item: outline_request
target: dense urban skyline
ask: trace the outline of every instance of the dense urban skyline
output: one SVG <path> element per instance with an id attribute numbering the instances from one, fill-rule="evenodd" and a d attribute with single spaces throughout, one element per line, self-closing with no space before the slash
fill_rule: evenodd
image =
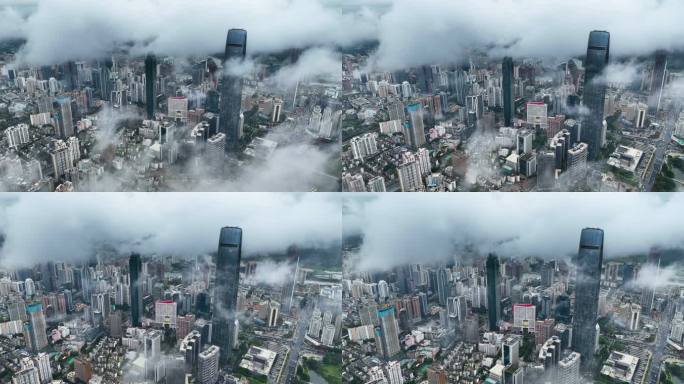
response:
<path id="1" fill-rule="evenodd" d="M 629 383 L 662 383 L 681 374 L 676 370 L 681 359 L 684 304 L 684 248 L 680 229 L 673 230 L 670 244 L 662 242 L 655 232 L 643 233 L 641 223 L 676 217 L 673 201 L 681 201 L 677 194 L 666 196 L 606 194 L 554 194 L 550 200 L 539 194 L 469 194 L 454 200 L 422 195 L 345 195 L 344 292 L 345 327 L 348 333 L 343 345 L 343 377 L 346 382 L 425 383 L 525 383 L 532 384 Z M 648 215 L 644 210 L 658 210 L 657 206 L 668 207 L 661 215 Z M 632 210 L 627 216 L 610 218 L 619 210 Z M 621 247 L 631 236 L 633 241 Z"/>
<path id="2" fill-rule="evenodd" d="M 684 384 L 684 39 L 683 0 L 117 0 L 0 0 L 0 384 Z"/>

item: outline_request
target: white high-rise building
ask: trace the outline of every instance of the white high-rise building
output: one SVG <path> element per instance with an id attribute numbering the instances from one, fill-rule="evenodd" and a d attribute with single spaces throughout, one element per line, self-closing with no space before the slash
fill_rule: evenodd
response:
<path id="1" fill-rule="evenodd" d="M 514 320 L 513 327 L 522 331 L 535 332 L 536 316 L 536 307 L 531 304 L 513 304 Z"/>
<path id="2" fill-rule="evenodd" d="M 580 175 L 586 168 L 587 164 L 588 150 L 588 145 L 585 143 L 580 143 L 567 151 L 567 173 L 573 177 Z"/>
<path id="3" fill-rule="evenodd" d="M 411 97 L 412 93 L 412 91 L 410 83 L 408 81 L 404 81 L 401 85 L 402 98 L 404 99 L 408 99 Z"/>
<path id="4" fill-rule="evenodd" d="M 5 133 L 7 140 L 9 148 L 16 148 L 21 145 L 28 143 L 30 139 L 29 132 L 29 128 L 27 124 L 22 123 L 15 126 L 10 127 L 5 130 Z"/>
<path id="5" fill-rule="evenodd" d="M 333 344 L 335 333 L 335 326 L 331 324 L 326 324 L 323 328 L 321 336 L 321 343 L 328 346 L 333 346 Z"/>
<path id="6" fill-rule="evenodd" d="M 207 139 L 206 155 L 208 159 L 212 162 L 218 162 L 225 157 L 225 149 L 226 135 L 220 132 Z"/>
<path id="7" fill-rule="evenodd" d="M 421 175 L 420 167 L 418 163 L 414 158 L 409 160 L 405 159 L 397 168 L 398 177 L 401 191 L 404 192 L 413 192 L 422 191 L 424 187 Z"/>
<path id="8" fill-rule="evenodd" d="M 538 128 L 546 130 L 548 126 L 547 105 L 543 102 L 527 102 L 527 124 L 534 128 Z"/>
<path id="9" fill-rule="evenodd" d="M 155 321 L 157 324 L 166 325 L 170 326 L 172 328 L 176 328 L 177 310 L 177 303 L 172 300 L 160 300 L 155 303 Z"/>
<path id="10" fill-rule="evenodd" d="M 152 360 L 160 356 L 161 352 L 161 346 L 162 332 L 158 330 L 150 330 L 145 333 L 143 337 L 144 345 L 143 352 L 144 350 L 144 357 L 149 360 Z"/>
<path id="11" fill-rule="evenodd" d="M 378 295 L 380 299 L 385 299 L 389 297 L 389 287 L 388 283 L 384 280 L 380 280 L 378 283 Z"/>
<path id="12" fill-rule="evenodd" d="M 429 152 L 426 148 L 419 148 L 416 154 L 416 157 L 420 168 L 421 176 L 425 176 L 431 174 L 431 166 Z"/>
<path id="13" fill-rule="evenodd" d="M 380 133 L 388 135 L 392 135 L 394 133 L 398 133 L 403 132 L 403 121 L 398 119 L 394 120 L 391 120 L 379 123 Z"/>
<path id="14" fill-rule="evenodd" d="M 364 180 L 363 175 L 359 174 L 355 174 L 353 175 L 349 173 L 344 173 L 342 176 L 343 191 L 348 192 L 366 192 L 366 188 Z"/>
<path id="15" fill-rule="evenodd" d="M 387 364 L 387 369 L 389 384 L 404 384 L 403 374 L 402 376 L 401 366 L 399 361 L 389 361 Z"/>
<path id="16" fill-rule="evenodd" d="M 188 117 L 188 99 L 183 96 L 176 96 L 167 98 L 167 114 L 169 118 L 174 119 L 179 119 L 183 122 L 186 122 Z"/>
<path id="17" fill-rule="evenodd" d="M 352 152 L 354 159 L 362 160 L 366 157 L 374 154 L 378 152 L 377 146 L 376 137 L 374 133 L 367 133 L 362 135 L 354 137 L 350 140 L 350 144 Z"/>
<path id="18" fill-rule="evenodd" d="M 219 362 L 220 348 L 214 345 L 213 344 L 199 354 L 199 358 L 197 376 L 200 384 L 213 384 L 217 381 L 218 375 Z"/>
<path id="19" fill-rule="evenodd" d="M 580 374 L 580 361 L 581 357 L 579 353 L 575 352 L 571 352 L 571 353 L 561 360 L 558 365 L 558 383 L 569 384 L 582 384 Z"/>
<path id="20" fill-rule="evenodd" d="M 319 334 L 320 336 L 322 326 L 322 322 L 320 316 L 312 316 L 311 320 L 310 321 L 308 330 L 307 334 L 313 338 L 318 340 Z"/>
<path id="21" fill-rule="evenodd" d="M 25 297 L 28 298 L 32 297 L 36 292 L 35 285 L 34 281 L 30 278 L 26 278 L 24 286 L 25 286 Z"/>
<path id="22" fill-rule="evenodd" d="M 455 297 L 449 297 L 447 300 L 447 312 L 450 318 L 456 319 L 459 323 L 463 323 L 467 314 L 467 307 L 466 300 L 465 296 L 459 296 Z"/>
<path id="23" fill-rule="evenodd" d="M 50 364 L 50 358 L 48 354 L 44 353 L 39 353 L 34 359 L 36 368 L 37 367 L 40 379 L 40 382 L 44 384 L 52 382 L 52 372 Z"/>
<path id="24" fill-rule="evenodd" d="M 638 103 L 636 106 L 636 111 L 635 128 L 639 129 L 644 127 L 645 122 L 647 115 L 647 111 L 648 107 L 647 105 L 642 103 Z"/>
<path id="25" fill-rule="evenodd" d="M 516 146 L 516 153 L 520 155 L 524 154 L 531 153 L 533 148 L 534 132 L 529 130 L 525 129 L 518 131 L 517 135 Z"/>
<path id="26" fill-rule="evenodd" d="M 386 188 L 385 184 L 384 177 L 380 176 L 375 176 L 368 181 L 368 188 L 369 192 L 386 192 Z"/>
<path id="27" fill-rule="evenodd" d="M 54 148 L 51 152 L 51 156 L 53 167 L 54 174 L 55 178 L 60 178 L 70 171 L 73 167 L 72 157 L 69 148 L 66 143 L 62 140 L 57 140 L 55 143 Z"/>
<path id="28" fill-rule="evenodd" d="M 24 367 L 12 377 L 12 384 L 41 384 L 39 373 L 38 369 L 31 363 L 31 365 Z"/>
<path id="29" fill-rule="evenodd" d="M 79 161 L 81 156 L 80 151 L 79 140 L 77 137 L 73 136 L 67 139 L 67 145 L 69 149 L 69 155 L 71 159 L 71 164 L 74 165 Z"/>
<path id="30" fill-rule="evenodd" d="M 682 341 L 682 337 L 684 336 L 684 321 L 677 319 L 676 319 L 672 322 L 672 326 L 669 338 L 673 341 L 679 343 Z"/>
<path id="31" fill-rule="evenodd" d="M 268 305 L 268 326 L 271 327 L 275 327 L 277 326 L 277 322 L 280 309 L 280 305 L 278 302 L 274 301 L 270 301 Z"/>

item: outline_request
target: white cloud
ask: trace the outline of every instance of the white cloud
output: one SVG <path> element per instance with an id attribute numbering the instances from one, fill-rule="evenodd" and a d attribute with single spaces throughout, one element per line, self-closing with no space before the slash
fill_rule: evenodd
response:
<path id="1" fill-rule="evenodd" d="M 44 0 L 38 2 L 36 10 L 22 22 L 10 12 L 0 13 L 0 25 L 11 25 L 0 30 L 0 37 L 22 37 L 28 39 L 20 57 L 29 63 L 56 63 L 76 58 L 96 58 L 104 56 L 115 47 L 128 43 L 133 53 L 143 54 L 149 51 L 180 56 L 223 52 L 227 30 L 231 28 L 245 28 L 248 32 L 247 50 L 252 53 L 276 52 L 292 48 L 304 48 L 315 45 L 351 44 L 374 34 L 374 25 L 355 12 L 341 12 L 339 7 L 316 0 L 261 0 L 257 3 L 247 0 L 216 1 L 210 0 L 198 0 L 191 2 L 180 0 L 123 0 L 112 2 L 97 2 L 69 0 Z"/>
<path id="2" fill-rule="evenodd" d="M 330 245 L 339 242 L 341 231 L 340 198 L 335 194 L 203 193 L 158 193 L 76 194 L 11 194 L 0 199 L 0 231 L 6 238 L 0 252 L 0 266 L 7 267 L 31 265 L 47 258 L 66 261 L 82 260 L 93 255 L 94 247 L 107 243 L 122 252 L 135 251 L 193 257 L 216 250 L 220 227 L 231 225 L 243 227 L 244 254 L 279 252 L 294 244 L 301 247 Z"/>
<path id="3" fill-rule="evenodd" d="M 425 263 L 457 260 L 471 251 L 481 254 L 495 252 L 503 256 L 537 256 L 547 258 L 563 258 L 577 253 L 580 231 L 586 227 L 598 227 L 605 230 L 605 257 L 612 257 L 648 251 L 651 246 L 672 247 L 684 247 L 684 233 L 681 228 L 679 215 L 684 209 L 684 198 L 676 194 L 630 194 L 526 193 L 522 194 L 468 193 L 455 196 L 448 194 L 387 194 L 373 198 L 345 194 L 344 235 L 361 234 L 364 238 L 355 267 L 362 269 L 383 269 L 419 260 Z"/>

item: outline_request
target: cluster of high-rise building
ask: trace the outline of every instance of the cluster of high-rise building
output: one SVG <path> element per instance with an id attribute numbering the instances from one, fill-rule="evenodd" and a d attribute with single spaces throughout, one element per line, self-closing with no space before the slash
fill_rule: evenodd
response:
<path id="1" fill-rule="evenodd" d="M 29 191 L 75 190 L 79 191 L 100 190 L 103 183 L 106 190 L 155 190 L 170 187 L 163 180 L 181 178 L 191 183 L 208 182 L 202 179 L 192 180 L 199 173 L 221 180 L 259 162 L 268 161 L 278 145 L 310 143 L 324 151 L 339 132 L 341 113 L 336 97 L 338 85 L 322 81 L 297 80 L 296 86 L 283 85 L 268 78 L 271 69 L 260 63 L 245 65 L 247 50 L 247 30 L 229 29 L 223 57 L 202 57 L 182 58 L 149 54 L 139 58 L 117 53 L 99 60 L 70 61 L 62 65 L 14 66 L 12 56 L 0 62 L 2 87 L 0 99 L 18 108 L 11 120 L 19 123 L 0 127 L 4 131 L 0 145 L 0 179 L 4 190 Z M 272 147 L 262 155 L 265 139 Z M 189 185 L 172 189 L 193 189 Z M 108 182 L 113 180 L 119 185 L 115 188 Z M 266 139 L 276 129 L 279 134 Z M 307 185 L 302 190 L 314 188 Z"/>
<path id="2" fill-rule="evenodd" d="M 242 261 L 242 229 L 237 227 L 224 227 L 220 232 L 217 253 L 210 259 L 182 259 L 173 261 L 134 253 L 126 258 L 98 255 L 99 259 L 78 264 L 47 262 L 43 265 L 3 273 L 0 283 L 0 344 L 3 348 L 2 362 L 13 384 L 36 384 L 79 381 L 87 383 L 120 382 L 186 383 L 213 384 L 222 381 L 238 382 L 252 376 L 266 375 L 277 381 L 292 380 L 299 364 L 289 365 L 286 359 L 294 358 L 297 364 L 300 352 L 314 357 L 334 354 L 342 334 L 342 317 L 334 283 L 322 289 L 316 285 L 308 286 L 298 268 L 294 277 L 276 285 L 258 283 L 259 263 Z M 263 353 L 255 351 L 265 342 L 268 347 Z M 282 313 L 280 302 L 288 302 L 288 307 Z M 253 320 L 242 313 L 258 313 Z M 266 366 L 262 359 L 267 353 L 270 360 Z M 241 324 L 249 330 L 241 332 Z M 248 366 L 244 372 L 237 367 Z"/>
<path id="3" fill-rule="evenodd" d="M 375 380 L 392 383 L 426 380 L 430 383 L 469 382 L 476 377 L 486 383 L 584 383 L 618 379 L 628 383 L 647 382 L 659 376 L 648 369 L 667 339 L 670 356 L 675 356 L 681 347 L 683 329 L 680 311 L 671 318 L 669 299 L 681 304 L 680 292 L 662 291 L 654 296 L 654 288 L 634 286 L 637 270 L 659 265 L 659 251 L 654 249 L 648 254 L 646 262 L 604 262 L 604 230 L 586 227 L 580 232 L 578 252 L 569 259 L 541 260 L 534 258 L 501 258 L 494 254 L 483 257 L 465 257 L 454 263 L 438 265 L 410 264 L 383 271 L 352 273 L 345 282 L 346 333 L 344 380 Z M 648 310 L 641 310 L 644 300 L 649 301 Z M 657 332 L 658 343 L 652 344 Z"/>
<path id="4" fill-rule="evenodd" d="M 605 73 L 610 70 L 610 34 L 606 31 L 592 31 L 589 35 L 586 53 L 582 62 L 572 58 L 553 66 L 534 59 L 505 57 L 501 60 L 475 54 L 454 63 L 442 63 L 392 71 L 364 73 L 366 55 L 346 55 L 343 64 L 343 84 L 348 103 L 355 109 L 347 111 L 343 151 L 343 174 L 355 183 L 343 183 L 343 190 L 354 192 L 374 192 L 379 178 L 387 191 L 458 191 L 479 190 L 524 191 L 584 190 L 589 191 L 651 190 L 667 150 L 677 150 L 678 140 L 672 137 L 672 125 L 668 113 L 677 111 L 682 106 L 663 92 L 668 83 L 667 52 L 659 50 L 654 56 L 654 64 L 637 73 L 642 80 L 639 88 L 631 83 L 615 82 Z M 428 172 L 417 176 L 400 155 L 403 149 L 423 149 L 429 151 Z M 360 155 L 359 144 L 375 134 L 374 146 L 378 151 L 371 156 Z M 617 146 L 632 148 L 644 156 L 636 157 L 619 150 L 610 151 Z"/>

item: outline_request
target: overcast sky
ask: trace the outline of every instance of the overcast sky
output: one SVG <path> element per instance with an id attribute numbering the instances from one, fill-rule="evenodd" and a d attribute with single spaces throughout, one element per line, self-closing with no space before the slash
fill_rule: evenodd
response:
<path id="1" fill-rule="evenodd" d="M 103 243 L 113 245 L 123 252 L 135 250 L 145 253 L 171 254 L 188 257 L 216 251 L 220 228 L 224 226 L 239 226 L 243 228 L 243 249 L 245 254 L 261 252 L 282 251 L 294 243 L 301 247 L 338 244 L 341 234 L 341 198 L 338 194 L 236 193 L 120 193 L 59 194 L 5 194 L 0 197 L 0 232 L 7 236 L 4 245 L 0 250 L 0 267 L 26 266 L 49 259 L 67 261 L 81 260 L 92 256 L 92 246 Z"/>
<path id="2" fill-rule="evenodd" d="M 103 56 L 115 45 L 124 42 L 133 42 L 133 52 L 143 53 L 149 50 L 165 54 L 200 54 L 222 52 L 227 28 L 248 29 L 248 52 L 273 52 L 288 48 L 305 48 L 318 45 L 350 46 L 365 41 L 379 41 L 379 50 L 373 60 L 379 67 L 389 69 L 429 63 L 444 63 L 461 60 L 467 49 L 487 47 L 493 55 L 534 56 L 556 56 L 581 55 L 585 52 L 589 30 L 600 29 L 611 31 L 611 53 L 616 54 L 647 54 L 658 48 L 681 49 L 684 45 L 684 32 L 680 19 L 684 11 L 684 2 L 677 0 L 572 0 L 466 0 L 458 1 L 436 0 L 264 0 L 196 1 L 174 0 L 122 0 L 111 2 L 64 0 L 9 0 L 0 12 L 0 37 L 22 37 L 29 40 L 21 56 L 31 62 L 57 62 L 77 57 L 83 58 Z"/>
<path id="3" fill-rule="evenodd" d="M 248 32 L 248 51 L 252 53 L 280 51 L 289 48 L 306 48 L 319 45 L 351 46 L 366 41 L 379 41 L 379 50 L 373 60 L 380 68 L 391 69 L 421 64 L 453 62 L 462 59 L 466 49 L 487 47 L 493 55 L 534 56 L 557 56 L 580 55 L 585 52 L 589 30 L 604 29 L 611 33 L 611 52 L 615 54 L 647 54 L 659 48 L 680 49 L 684 46 L 684 25 L 679 21 L 684 9 L 684 2 L 677 0 L 643 0 L 635 1 L 613 0 L 469 0 L 457 1 L 435 0 L 358 0 L 350 1 L 326 0 L 258 0 L 232 0 L 228 1 L 196 0 L 192 2 L 181 0 L 123 0 L 112 2 L 87 2 L 71 0 L 10 0 L 0 4 L 0 38 L 23 37 L 29 41 L 20 56 L 30 62 L 60 62 L 68 59 L 100 57 L 122 42 L 133 43 L 133 53 L 152 51 L 163 54 L 187 55 L 222 52 L 228 28 L 245 28 Z"/>
<path id="4" fill-rule="evenodd" d="M 28 39 L 19 57 L 31 63 L 57 63 L 76 58 L 99 58 L 111 51 L 113 47 L 125 43 L 133 43 L 132 52 L 140 54 L 152 51 L 160 54 L 181 55 L 197 55 L 223 52 L 227 30 L 231 28 L 245 28 L 248 32 L 247 48 L 249 53 L 276 52 L 291 48 L 306 48 L 323 45 L 327 46 L 346 45 L 374 35 L 372 22 L 355 23 L 355 12 L 341 12 L 337 4 L 320 0 L 236 0 L 225 1 L 205 0 L 127 0 L 107 1 L 43 0 L 35 2 L 28 17 L 24 13 L 26 7 L 11 4 L 4 7 L 0 4 L 0 38 L 17 37 Z"/>
<path id="5" fill-rule="evenodd" d="M 385 194 L 378 196 L 359 194 L 345 194 L 344 235 L 362 234 L 365 238 L 354 267 L 364 270 L 383 269 L 414 262 L 444 262 L 458 260 L 459 249 L 468 243 L 484 254 L 493 251 L 502 256 L 520 257 L 533 256 L 548 258 L 562 258 L 577 252 L 581 228 L 598 227 L 605 230 L 605 256 L 609 258 L 649 251 L 651 246 L 672 247 L 684 247 L 684 228 L 681 224 L 681 215 L 684 210 L 684 195 L 676 194 L 578 193 L 485 193 L 431 194 Z"/>

